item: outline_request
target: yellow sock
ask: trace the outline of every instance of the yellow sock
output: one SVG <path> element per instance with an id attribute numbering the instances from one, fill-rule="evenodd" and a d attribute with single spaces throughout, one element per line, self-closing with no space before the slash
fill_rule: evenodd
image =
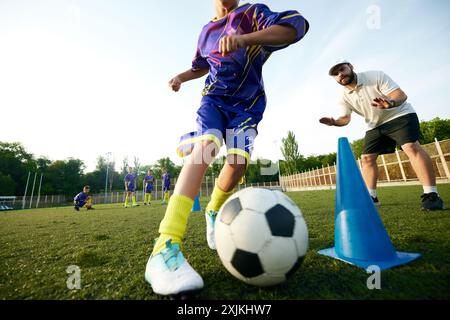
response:
<path id="1" fill-rule="evenodd" d="M 164 195 L 164 199 L 165 201 L 169 201 L 169 192 L 165 192 Z"/>
<path id="2" fill-rule="evenodd" d="M 165 248 L 165 244 L 167 240 L 172 239 L 172 243 L 176 243 L 181 245 L 182 240 L 181 240 L 185 232 L 189 215 L 194 202 L 195 201 L 186 196 L 177 194 L 172 196 L 166 210 L 164 218 L 161 222 L 159 229 L 160 236 L 155 244 L 152 254 L 153 255 L 157 254 Z"/>
<path id="3" fill-rule="evenodd" d="M 136 203 L 136 197 L 134 196 L 132 196 L 132 202 L 134 206 Z"/>
<path id="4" fill-rule="evenodd" d="M 148 200 L 149 196 L 148 198 L 149 194 L 147 193 L 146 192 L 144 199 L 144 203 L 148 203 Z"/>
<path id="5" fill-rule="evenodd" d="M 212 193 L 211 198 L 206 208 L 206 212 L 211 211 L 215 211 L 217 212 L 225 201 L 233 194 L 233 190 L 229 192 L 225 192 L 219 188 L 216 184 Z"/>
<path id="6" fill-rule="evenodd" d="M 148 202 L 149 204 L 151 200 L 152 202 L 152 193 L 149 193 L 148 196 L 149 198 Z"/>
<path id="7" fill-rule="evenodd" d="M 128 205 L 129 197 L 127 194 L 126 196 L 124 205 L 127 206 Z"/>

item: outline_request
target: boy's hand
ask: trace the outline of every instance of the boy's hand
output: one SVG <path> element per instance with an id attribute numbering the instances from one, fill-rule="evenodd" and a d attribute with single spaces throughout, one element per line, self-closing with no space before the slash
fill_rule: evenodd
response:
<path id="1" fill-rule="evenodd" d="M 221 38 L 219 44 L 219 52 L 224 56 L 229 53 L 236 51 L 237 49 L 246 47 L 245 39 L 243 36 L 239 35 L 228 35 Z"/>
<path id="2" fill-rule="evenodd" d="M 175 77 L 168 82 L 169 86 L 174 92 L 178 92 L 180 89 L 182 83 L 181 79 L 177 76 Z"/>

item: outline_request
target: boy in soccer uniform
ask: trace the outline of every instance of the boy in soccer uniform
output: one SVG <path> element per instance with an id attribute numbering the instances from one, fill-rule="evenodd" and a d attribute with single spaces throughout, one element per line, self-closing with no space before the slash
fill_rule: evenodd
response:
<path id="1" fill-rule="evenodd" d="M 201 105 L 197 112 L 198 131 L 182 137 L 178 152 L 182 156 L 189 155 L 183 167 L 159 229 L 160 235 L 156 242 L 146 267 L 145 276 L 156 294 L 173 296 L 182 295 L 202 289 L 204 284 L 202 278 L 188 263 L 181 252 L 181 240 L 186 230 L 187 220 L 207 168 L 217 154 L 224 139 L 228 150 L 227 160 L 219 176 L 206 211 L 208 245 L 214 249 L 214 225 L 216 216 L 221 206 L 228 198 L 243 175 L 249 162 L 254 140 L 257 134 L 257 126 L 262 118 L 266 105 L 266 99 L 262 78 L 262 67 L 272 52 L 286 47 L 304 37 L 309 27 L 308 23 L 297 11 L 273 12 L 264 4 L 246 4 L 239 6 L 237 0 L 214 0 L 217 16 L 204 27 L 199 38 L 197 51 L 191 68 L 175 77 L 168 83 L 172 90 L 178 91 L 182 83 L 208 74 Z"/>
<path id="2" fill-rule="evenodd" d="M 144 205 L 150 205 L 152 199 L 152 195 L 154 182 L 154 177 L 153 172 L 152 170 L 148 170 L 148 172 L 144 179 L 145 191 Z"/>
<path id="3" fill-rule="evenodd" d="M 131 167 L 128 168 L 128 173 L 125 177 L 124 180 L 126 195 L 124 206 L 126 209 L 128 206 L 130 196 L 132 200 L 132 206 L 134 207 L 139 205 L 136 202 L 135 192 L 136 190 L 137 185 L 137 180 L 138 176 L 133 171 Z"/>
<path id="4" fill-rule="evenodd" d="M 81 208 L 85 206 L 86 206 L 87 210 L 93 210 L 91 197 L 89 196 L 90 188 L 89 186 L 85 186 L 84 188 L 83 186 L 83 191 L 78 194 L 74 197 L 74 208 L 77 212 Z"/>
<path id="5" fill-rule="evenodd" d="M 169 201 L 170 193 L 170 175 L 165 168 L 163 171 L 162 179 L 163 183 L 163 193 L 164 195 L 161 204 L 165 204 Z"/>

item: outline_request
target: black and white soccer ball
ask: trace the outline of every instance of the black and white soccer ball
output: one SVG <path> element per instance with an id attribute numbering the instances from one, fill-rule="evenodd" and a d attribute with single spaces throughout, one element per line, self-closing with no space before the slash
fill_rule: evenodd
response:
<path id="1" fill-rule="evenodd" d="M 232 275 L 248 284 L 259 286 L 272 286 L 282 283 L 296 271 L 300 266 L 308 249 L 308 230 L 301 211 L 291 199 L 279 191 L 255 188 L 247 188 L 236 193 L 227 200 L 221 208 L 216 219 L 215 228 L 215 241 L 218 254 L 224 266 Z"/>

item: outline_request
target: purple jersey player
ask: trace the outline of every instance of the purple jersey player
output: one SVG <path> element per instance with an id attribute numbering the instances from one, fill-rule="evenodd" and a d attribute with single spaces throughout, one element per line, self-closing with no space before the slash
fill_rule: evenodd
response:
<path id="1" fill-rule="evenodd" d="M 136 192 L 137 182 L 137 174 L 132 171 L 134 170 L 130 167 L 128 167 L 128 173 L 125 175 L 124 180 L 126 195 L 124 206 L 126 208 L 128 207 L 129 199 L 131 195 L 132 201 L 132 207 L 139 206 L 136 201 L 135 190 Z"/>
<path id="2" fill-rule="evenodd" d="M 206 24 L 201 31 L 195 56 L 190 69 L 174 77 L 169 83 L 170 88 L 175 92 L 179 91 L 182 83 L 208 75 L 206 79 L 201 105 L 197 112 L 197 130 L 182 136 L 177 152 L 181 156 L 191 155 L 185 161 L 159 230 L 160 235 L 146 266 L 145 277 L 157 295 L 178 296 L 195 292 L 202 289 L 204 285 L 201 276 L 188 264 L 181 251 L 181 242 L 186 230 L 187 221 L 206 171 L 216 155 L 224 140 L 227 148 L 226 162 L 218 178 L 205 213 L 207 229 L 207 242 L 210 249 L 215 249 L 214 236 L 214 222 L 220 207 L 231 195 L 236 185 L 242 178 L 249 163 L 257 128 L 266 107 L 266 99 L 262 76 L 262 67 L 273 52 L 287 47 L 303 38 L 308 30 L 309 25 L 299 12 L 292 10 L 278 13 L 272 11 L 264 4 L 239 4 L 238 0 L 214 0 L 215 10 L 217 16 Z"/>

